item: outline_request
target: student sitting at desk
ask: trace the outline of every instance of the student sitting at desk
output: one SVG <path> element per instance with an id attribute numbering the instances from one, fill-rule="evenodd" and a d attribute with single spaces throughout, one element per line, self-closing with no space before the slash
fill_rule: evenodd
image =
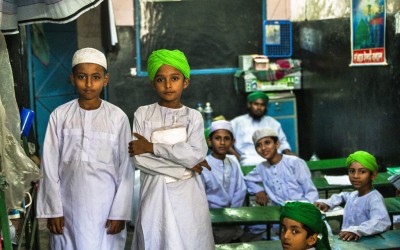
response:
<path id="1" fill-rule="evenodd" d="M 304 250 L 308 249 L 325 250 L 331 250 L 328 238 L 328 230 L 325 223 L 321 217 L 321 213 L 313 204 L 304 202 L 288 202 L 282 209 L 280 220 L 280 238 L 283 249 L 288 249 Z"/>
<path id="2" fill-rule="evenodd" d="M 254 143 L 257 153 L 266 160 L 260 163 L 248 174 L 244 177 L 249 194 L 255 194 L 257 204 L 264 206 L 271 200 L 273 205 L 282 205 L 287 201 L 304 201 L 313 202 L 318 199 L 318 192 L 311 179 L 311 174 L 304 160 L 296 156 L 277 153 L 280 146 L 277 134 L 274 129 L 270 128 L 256 130 L 253 134 L 252 139 Z M 243 239 L 251 238 L 256 239 L 266 230 L 260 225 L 249 227 L 249 233 L 246 232 Z M 261 187 L 259 183 L 263 184 Z"/>
<path id="3" fill-rule="evenodd" d="M 262 205 L 266 205 L 270 199 L 274 205 L 282 205 L 287 201 L 304 201 L 313 202 L 318 199 L 318 192 L 311 179 L 311 174 L 304 160 L 294 155 L 279 154 L 278 149 L 280 145 L 276 131 L 270 128 L 256 130 L 252 137 L 257 153 L 266 160 L 258 164 L 250 173 L 245 176 L 245 181 L 248 188 L 248 193 L 256 195 L 256 203 Z M 263 186 L 258 185 L 262 182 Z"/>
<path id="4" fill-rule="evenodd" d="M 318 207 L 323 211 L 327 211 L 328 209 L 339 205 L 344 202 L 346 203 L 344 208 L 343 223 L 339 237 L 343 240 L 348 241 L 357 240 L 363 236 L 377 234 L 385 231 L 389 229 L 391 222 L 381 194 L 373 188 L 372 183 L 377 174 L 378 166 L 375 157 L 364 151 L 358 151 L 348 156 L 346 163 L 348 167 L 349 180 L 356 191 L 350 192 L 343 192 L 333 195 L 328 199 L 321 199 L 314 203 Z"/>
<path id="5" fill-rule="evenodd" d="M 205 187 L 209 208 L 243 207 L 247 191 L 239 163 L 235 156 L 227 154 L 234 141 L 232 130 L 232 126 L 230 122 L 222 120 L 212 122 L 209 133 L 208 142 L 211 147 L 212 153 L 207 156 L 206 159 L 213 171 L 203 171 L 201 177 Z M 242 235 L 243 231 L 240 226 L 234 227 L 215 227 L 214 225 L 213 230 L 215 243 L 228 243 L 237 239 Z"/>

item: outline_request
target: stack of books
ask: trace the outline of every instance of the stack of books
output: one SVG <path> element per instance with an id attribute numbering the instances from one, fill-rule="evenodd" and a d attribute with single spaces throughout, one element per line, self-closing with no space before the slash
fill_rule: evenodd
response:
<path id="1" fill-rule="evenodd" d="M 387 172 L 392 175 L 396 175 L 400 174 L 400 167 L 387 167 Z"/>

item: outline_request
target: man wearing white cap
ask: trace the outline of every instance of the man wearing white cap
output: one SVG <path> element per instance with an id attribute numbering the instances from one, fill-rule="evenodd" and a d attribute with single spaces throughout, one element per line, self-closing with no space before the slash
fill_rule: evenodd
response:
<path id="1" fill-rule="evenodd" d="M 72 72 L 70 76 L 71 83 L 77 88 L 78 98 L 58 107 L 51 113 L 45 137 L 41 170 L 43 174 L 43 178 L 39 184 L 37 203 L 37 218 L 48 218 L 47 226 L 50 231 L 50 249 L 96 249 L 100 250 L 123 249 L 121 245 L 121 233 L 125 226 L 125 221 L 130 219 L 133 187 L 133 169 L 129 155 L 127 146 L 131 138 L 130 126 L 128 118 L 124 112 L 116 106 L 101 99 L 100 94 L 104 86 L 108 84 L 107 62 L 103 53 L 93 48 L 84 48 L 75 52 L 72 61 Z"/>
<path id="2" fill-rule="evenodd" d="M 240 207 L 244 205 L 246 194 L 246 187 L 238 160 L 235 156 L 227 154 L 234 141 L 232 130 L 232 126 L 230 122 L 222 120 L 212 122 L 210 129 L 208 142 L 211 147 L 212 153 L 207 156 L 206 159 L 213 171 L 203 171 L 201 175 L 206 191 L 208 203 L 210 208 Z M 213 227 L 213 231 L 215 243 L 227 243 L 240 237 L 243 231 L 240 227 L 229 226 L 231 227 Z"/>

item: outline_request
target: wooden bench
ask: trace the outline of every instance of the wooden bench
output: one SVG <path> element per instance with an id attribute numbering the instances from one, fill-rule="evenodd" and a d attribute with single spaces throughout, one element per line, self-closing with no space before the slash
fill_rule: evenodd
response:
<path id="1" fill-rule="evenodd" d="M 326 159 L 315 161 L 306 161 L 306 163 L 309 168 L 311 172 L 316 171 L 322 171 L 322 172 L 330 170 L 341 169 L 346 169 L 346 159 L 348 158 L 335 158 L 333 159 Z M 241 168 L 243 175 L 246 175 L 250 172 L 255 168 L 255 164 L 250 166 L 241 166 Z"/>
<path id="2" fill-rule="evenodd" d="M 280 214 L 281 206 L 257 206 L 253 207 L 225 208 L 214 208 L 210 209 L 210 213 L 211 221 L 213 225 L 223 225 L 227 226 L 232 225 L 249 225 L 266 224 L 268 229 L 270 228 L 271 224 L 279 223 Z M 393 225 L 393 215 L 400 215 L 400 197 L 391 197 L 384 199 L 388 212 L 391 218 L 392 223 Z M 271 231 L 267 229 L 267 238 L 269 239 L 270 235 L 268 233 Z"/>
<path id="3" fill-rule="evenodd" d="M 363 237 L 357 241 L 348 242 L 337 239 L 337 236 L 335 236 L 334 245 L 336 249 L 350 249 L 354 250 L 377 249 L 400 249 L 400 230 L 390 230 L 378 235 Z M 243 249 L 262 250 L 266 249 L 271 250 L 281 250 L 282 248 L 280 240 L 274 241 L 259 241 L 243 243 L 217 244 L 215 250 L 236 250 Z"/>

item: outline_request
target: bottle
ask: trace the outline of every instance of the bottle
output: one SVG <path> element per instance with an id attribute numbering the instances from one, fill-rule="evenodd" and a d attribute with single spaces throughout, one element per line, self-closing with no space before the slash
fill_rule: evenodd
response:
<path id="1" fill-rule="evenodd" d="M 206 102 L 206 105 L 203 112 L 204 112 L 204 127 L 206 128 L 210 127 L 212 122 L 213 116 L 213 110 L 211 106 L 210 102 Z"/>
<path id="2" fill-rule="evenodd" d="M 310 159 L 310 161 L 316 161 L 320 160 L 316 153 L 314 151 Z"/>
<path id="3" fill-rule="evenodd" d="M 198 110 L 201 114 L 204 120 L 204 110 L 202 106 L 202 103 L 200 102 L 198 102 L 197 107 L 197 112 Z"/>

